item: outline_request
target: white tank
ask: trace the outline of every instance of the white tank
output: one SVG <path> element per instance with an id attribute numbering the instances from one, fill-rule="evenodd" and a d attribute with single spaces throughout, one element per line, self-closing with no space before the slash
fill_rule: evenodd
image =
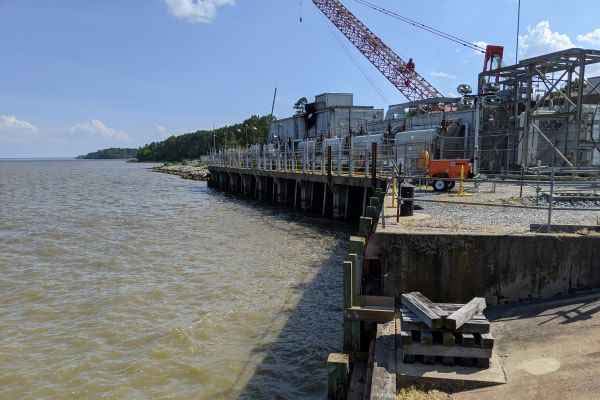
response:
<path id="1" fill-rule="evenodd" d="M 438 128 L 434 129 L 430 129 L 416 130 L 400 132 L 395 135 L 395 145 L 413 144 L 414 143 L 433 142 L 438 135 Z"/>
<path id="2" fill-rule="evenodd" d="M 366 149 L 366 148 L 370 149 L 372 144 L 375 143 L 379 146 L 383 145 L 383 134 L 376 135 L 370 135 L 352 136 L 352 149 L 359 149 L 361 148 Z"/>

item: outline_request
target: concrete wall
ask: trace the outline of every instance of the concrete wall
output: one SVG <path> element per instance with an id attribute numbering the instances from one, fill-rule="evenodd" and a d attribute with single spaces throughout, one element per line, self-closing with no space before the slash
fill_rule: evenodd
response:
<path id="1" fill-rule="evenodd" d="M 476 296 L 485 296 L 490 304 L 510 302 L 534 298 L 545 298 L 575 290 L 600 287 L 600 236 L 556 235 L 514 235 L 510 236 L 446 234 L 388 234 L 376 233 L 371 241 L 369 252 L 371 256 L 379 259 L 382 265 L 383 295 L 392 296 L 405 292 L 420 291 L 436 301 L 465 302 Z"/>

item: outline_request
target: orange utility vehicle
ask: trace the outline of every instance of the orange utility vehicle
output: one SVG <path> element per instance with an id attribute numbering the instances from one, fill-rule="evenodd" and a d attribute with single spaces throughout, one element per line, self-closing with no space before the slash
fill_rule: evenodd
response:
<path id="1" fill-rule="evenodd" d="M 432 178 L 442 178 L 440 179 L 433 179 L 431 185 L 436 192 L 441 192 L 450 190 L 454 188 L 457 180 L 461 179 L 461 174 L 464 179 L 473 178 L 473 171 L 471 162 L 467 159 L 447 159 L 431 160 L 428 152 L 426 151 L 422 156 L 422 160 L 426 170 L 427 175 Z"/>

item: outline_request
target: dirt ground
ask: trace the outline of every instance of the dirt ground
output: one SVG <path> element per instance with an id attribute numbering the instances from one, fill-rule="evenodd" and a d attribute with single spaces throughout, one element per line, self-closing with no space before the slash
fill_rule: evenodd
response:
<path id="1" fill-rule="evenodd" d="M 504 385 L 455 394 L 451 398 L 457 400 L 469 400 L 480 399 L 493 400 L 508 399 L 512 400 L 531 399 L 556 400 L 560 399 L 585 400 L 600 399 L 600 291 L 589 295 L 567 299 L 507 307 L 501 307 L 490 310 L 488 317 L 492 320 L 492 331 L 497 339 L 496 344 L 508 378 L 508 383 Z"/>

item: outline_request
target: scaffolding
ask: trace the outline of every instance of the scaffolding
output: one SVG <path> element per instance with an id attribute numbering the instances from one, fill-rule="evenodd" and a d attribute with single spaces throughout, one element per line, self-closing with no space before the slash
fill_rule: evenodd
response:
<path id="1" fill-rule="evenodd" d="M 479 171 L 496 172 L 524 169 L 537 165 L 544 165 L 560 167 L 600 167 L 600 116 L 598 109 L 600 102 L 600 80 L 592 82 L 587 78 L 586 69 L 589 65 L 600 63 L 600 51 L 575 48 L 523 60 L 517 64 L 481 73 L 479 77 L 478 120 L 479 125 L 478 156 Z"/>

